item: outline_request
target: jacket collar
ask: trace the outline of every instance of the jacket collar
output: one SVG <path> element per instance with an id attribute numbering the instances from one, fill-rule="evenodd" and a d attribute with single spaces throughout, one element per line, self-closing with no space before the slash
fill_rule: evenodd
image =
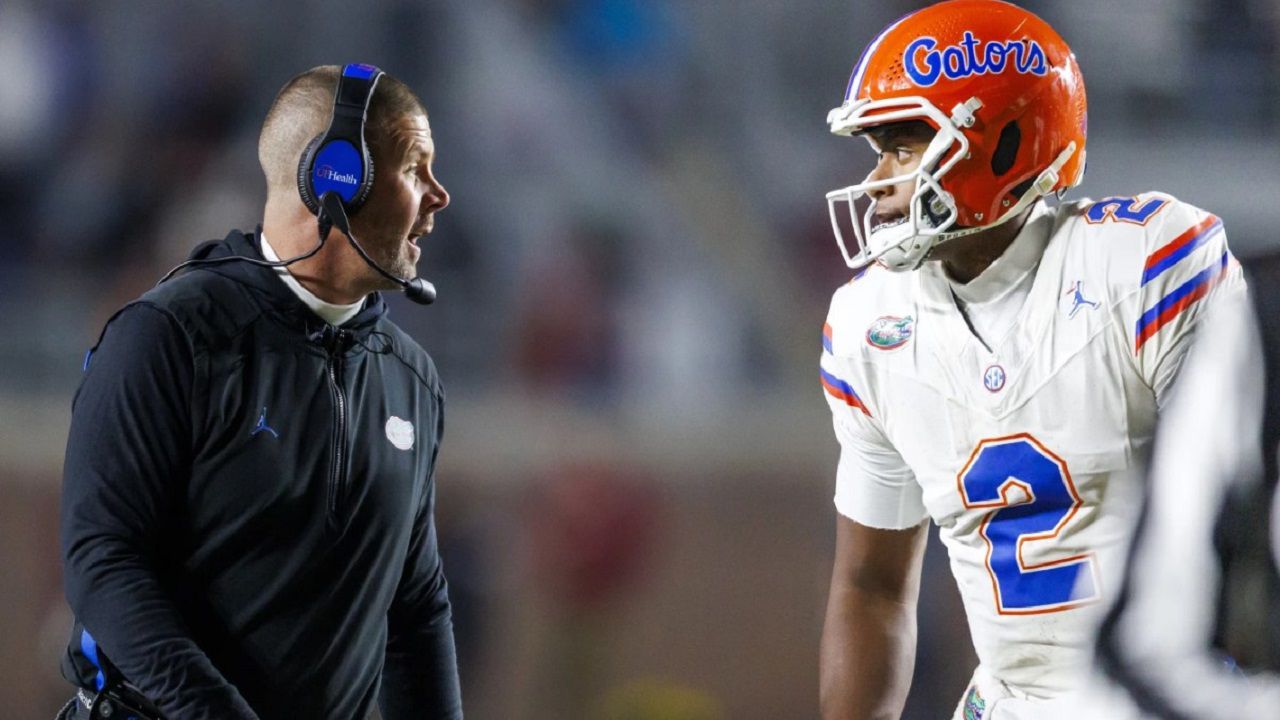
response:
<path id="1" fill-rule="evenodd" d="M 297 327 L 309 337 L 318 337 L 334 329 L 307 307 L 295 293 L 289 289 L 273 269 L 246 262 L 225 262 L 201 268 L 255 289 L 256 295 L 284 317 L 288 324 Z M 265 262 L 260 250 L 258 233 L 247 234 L 239 230 L 233 230 L 221 241 L 210 241 L 197 246 L 188 259 L 214 259 L 237 256 Z M 351 333 L 356 339 L 364 339 L 389 310 L 381 293 L 374 292 L 367 296 L 360 312 L 342 326 L 342 330 Z"/>

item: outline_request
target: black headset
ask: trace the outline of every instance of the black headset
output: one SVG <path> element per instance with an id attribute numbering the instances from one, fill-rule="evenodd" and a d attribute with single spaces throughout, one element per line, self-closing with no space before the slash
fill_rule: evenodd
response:
<path id="1" fill-rule="evenodd" d="M 375 66 L 364 64 L 348 64 L 342 69 L 335 95 L 334 106 L 329 127 L 308 144 L 299 161 L 297 179 L 300 196 L 307 208 L 317 216 L 319 236 L 318 244 L 307 253 L 285 260 L 273 262 L 240 256 L 189 260 L 176 266 L 161 279 L 161 284 L 184 268 L 196 265 L 241 261 L 265 267 L 284 267 L 315 255 L 322 247 L 334 225 L 347 236 L 353 247 L 369 266 L 386 278 L 400 285 L 409 299 L 420 304 L 430 304 L 436 299 L 436 290 L 431 283 L 419 277 L 403 279 L 385 270 L 370 257 L 351 233 L 349 219 L 366 201 L 374 184 L 375 168 L 365 137 L 365 129 L 369 107 L 375 87 L 384 73 Z"/>
<path id="2" fill-rule="evenodd" d="M 300 160 L 297 173 L 298 188 L 303 201 L 313 214 L 319 215 L 323 209 L 320 198 L 327 192 L 335 193 L 341 198 L 343 210 L 349 215 L 354 214 L 367 199 L 374 182 L 374 164 L 366 142 L 364 132 L 369 106 L 375 87 L 384 73 L 372 65 L 350 64 L 343 69 L 335 95 L 334 106 L 329 127 L 308 144 Z"/>

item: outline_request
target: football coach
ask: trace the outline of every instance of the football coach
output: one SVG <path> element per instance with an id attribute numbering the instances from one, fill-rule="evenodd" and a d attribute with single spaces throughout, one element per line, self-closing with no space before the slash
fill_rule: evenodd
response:
<path id="1" fill-rule="evenodd" d="M 162 717 L 171 720 L 362 719 L 378 705 L 385 720 L 462 717 L 450 607 L 434 524 L 434 473 L 443 425 L 443 393 L 435 367 L 423 348 L 389 320 L 383 290 L 402 290 L 420 304 L 434 299 L 434 287 L 415 277 L 420 242 L 450 198 L 433 173 L 435 149 L 424 105 L 406 85 L 370 65 L 320 66 L 294 77 L 279 91 L 263 122 L 258 150 L 268 189 L 261 227 L 202 244 L 160 284 L 113 315 L 86 359 L 83 380 L 75 396 L 64 468 L 60 534 L 66 597 L 77 620 L 61 671 L 78 688 L 61 717 Z"/>

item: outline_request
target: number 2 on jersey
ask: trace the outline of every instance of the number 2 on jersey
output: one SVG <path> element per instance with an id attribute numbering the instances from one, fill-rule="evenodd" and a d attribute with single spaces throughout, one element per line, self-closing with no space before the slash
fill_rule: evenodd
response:
<path id="1" fill-rule="evenodd" d="M 979 531 L 988 544 L 987 564 L 993 585 L 997 610 L 1001 614 L 1036 614 L 1066 610 L 1098 599 L 1095 563 L 1091 553 L 1050 559 L 1032 565 L 1024 559 L 1025 545 L 1032 544 L 1039 551 L 1066 528 L 1082 504 L 1065 462 L 1030 435 L 1025 433 L 981 441 L 956 479 L 966 508 L 994 508 L 984 518 Z"/>
<path id="2" fill-rule="evenodd" d="M 1110 197 L 1097 201 L 1086 210 L 1085 215 L 1087 222 L 1091 224 L 1103 223 L 1109 220 L 1139 225 L 1145 225 L 1155 214 L 1168 205 L 1168 201 L 1162 198 L 1151 198 L 1139 206 L 1135 197 Z"/>

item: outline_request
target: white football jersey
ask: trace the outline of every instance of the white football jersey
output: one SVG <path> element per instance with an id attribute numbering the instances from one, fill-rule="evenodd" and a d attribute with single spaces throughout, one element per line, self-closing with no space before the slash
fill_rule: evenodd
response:
<path id="1" fill-rule="evenodd" d="M 1201 313 L 1222 294 L 1243 292 L 1244 282 L 1218 218 L 1161 193 L 1048 206 L 1040 202 L 1012 246 L 974 284 L 1023 255 L 1027 262 L 1022 305 L 1008 323 L 975 323 L 983 337 L 971 330 L 939 262 L 929 262 L 915 272 L 894 273 L 872 265 L 835 293 L 823 335 L 821 377 L 842 451 L 837 474 L 835 502 L 838 512 L 866 526 L 896 529 L 914 527 L 928 515 L 938 525 L 966 610 L 972 639 L 983 669 L 1016 693 L 1029 698 L 1048 698 L 1076 689 L 1087 670 L 1100 609 L 1114 588 L 1137 507 L 1136 477 L 1126 475 L 1152 439 L 1156 417 Z"/>

